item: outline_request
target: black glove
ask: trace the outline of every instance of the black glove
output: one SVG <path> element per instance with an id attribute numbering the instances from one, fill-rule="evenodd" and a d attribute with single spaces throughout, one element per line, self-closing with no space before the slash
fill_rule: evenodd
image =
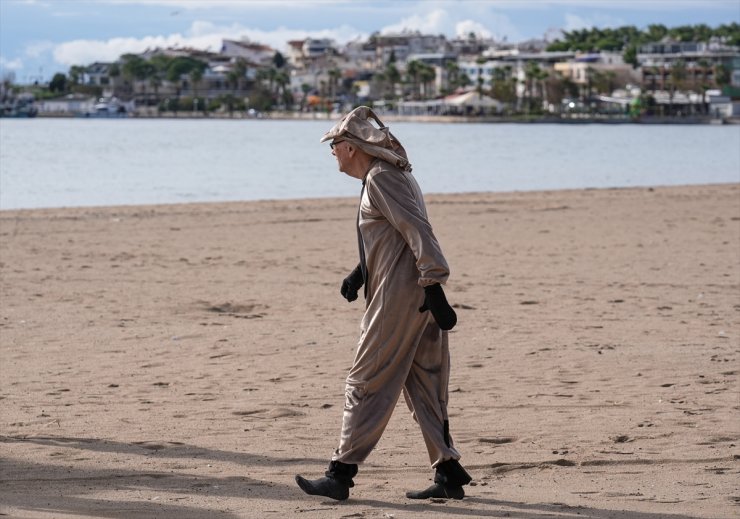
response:
<path id="1" fill-rule="evenodd" d="M 425 293 L 425 299 L 423 305 L 419 308 L 419 312 L 431 311 L 432 315 L 442 330 L 450 330 L 456 325 L 457 321 L 456 313 L 447 301 L 441 284 L 433 284 L 424 287 Z"/>
<path id="2" fill-rule="evenodd" d="M 360 265 L 358 265 L 347 278 L 343 280 L 340 291 L 342 296 L 350 303 L 358 298 L 358 290 L 363 286 L 364 282 Z"/>

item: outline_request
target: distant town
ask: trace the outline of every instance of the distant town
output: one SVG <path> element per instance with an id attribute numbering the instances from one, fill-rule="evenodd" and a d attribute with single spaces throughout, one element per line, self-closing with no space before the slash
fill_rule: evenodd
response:
<path id="1" fill-rule="evenodd" d="M 158 48 L 121 56 L 116 61 L 72 66 L 67 73 L 56 73 L 47 84 L 17 85 L 11 76 L 4 77 L 0 89 L 0 115 L 7 117 L 50 116 L 103 117 L 308 117 L 336 113 L 364 103 L 383 113 L 401 116 L 504 120 L 576 120 L 580 118 L 612 120 L 666 120 L 740 122 L 740 25 L 734 23 L 713 28 L 703 25 L 670 28 L 657 24 L 642 30 L 632 27 L 565 31 L 555 41 L 533 40 L 514 44 L 475 36 L 449 39 L 444 36 L 407 31 L 395 34 L 373 33 L 368 39 L 340 45 L 329 39 L 290 40 L 282 51 L 254 41 L 224 40 L 218 52 L 184 48 Z"/>

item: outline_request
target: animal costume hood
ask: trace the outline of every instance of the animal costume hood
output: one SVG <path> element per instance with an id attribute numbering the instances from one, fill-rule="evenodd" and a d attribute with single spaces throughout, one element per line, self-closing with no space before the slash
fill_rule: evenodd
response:
<path id="1" fill-rule="evenodd" d="M 369 155 L 382 159 L 404 171 L 410 172 L 412 168 L 405 150 L 400 142 L 380 120 L 371 108 L 364 105 L 356 108 L 347 114 L 321 138 L 320 142 L 338 139 L 347 140 Z M 377 129 L 369 119 L 375 120 L 378 125 Z"/>

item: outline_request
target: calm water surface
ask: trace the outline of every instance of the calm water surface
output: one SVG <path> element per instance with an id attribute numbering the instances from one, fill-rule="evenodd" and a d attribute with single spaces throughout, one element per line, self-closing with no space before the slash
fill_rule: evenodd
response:
<path id="1" fill-rule="evenodd" d="M 207 120 L 168 120 L 4 119 L 0 121 L 0 209 L 301 198 L 359 195 L 360 183 L 338 172 L 327 143 L 319 145 L 320 136 L 334 123 L 327 121 Z M 426 193 L 441 193 L 667 185 L 740 182 L 740 126 L 485 124 L 394 123 L 390 127 L 407 148 L 417 178 Z"/>

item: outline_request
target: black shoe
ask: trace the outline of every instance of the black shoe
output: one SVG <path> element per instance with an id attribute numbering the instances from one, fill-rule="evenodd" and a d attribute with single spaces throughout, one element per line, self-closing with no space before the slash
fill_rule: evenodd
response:
<path id="1" fill-rule="evenodd" d="M 453 499 L 459 500 L 464 498 L 465 494 L 463 487 L 458 485 L 453 485 L 436 483 L 426 489 L 421 491 L 411 491 L 406 493 L 406 497 L 410 499 L 428 499 L 432 498 Z"/>
<path id="2" fill-rule="evenodd" d="M 472 477 L 465 470 L 461 465 L 458 460 L 451 459 L 437 465 L 434 482 L 442 485 L 454 487 L 466 485 L 472 481 Z"/>
<path id="3" fill-rule="evenodd" d="M 339 481 L 331 477 L 324 477 L 314 480 L 308 480 L 297 474 L 295 478 L 297 484 L 304 492 L 310 495 L 315 495 L 322 496 L 341 501 L 348 499 L 350 485 Z"/>

